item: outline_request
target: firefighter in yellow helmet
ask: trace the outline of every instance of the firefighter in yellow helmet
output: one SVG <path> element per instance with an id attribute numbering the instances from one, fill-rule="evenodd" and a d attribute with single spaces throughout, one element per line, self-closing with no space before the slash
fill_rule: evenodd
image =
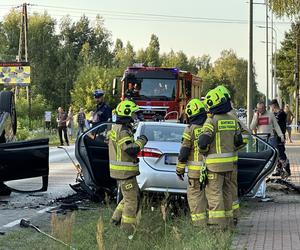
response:
<path id="1" fill-rule="evenodd" d="M 116 109 L 116 124 L 112 126 L 108 136 L 109 138 L 109 150 L 110 172 L 111 177 L 117 180 L 123 194 L 123 198 L 117 207 L 112 217 L 112 222 L 118 225 L 121 221 L 121 227 L 127 231 L 130 235 L 134 231 L 136 222 L 136 216 L 138 208 L 139 193 L 139 189 L 136 178 L 139 173 L 138 159 L 137 157 L 138 153 L 144 146 L 147 142 L 147 138 L 143 135 L 134 140 L 132 124 L 133 120 L 132 116 L 139 108 L 134 102 L 127 100 L 120 102 Z"/>
<path id="2" fill-rule="evenodd" d="M 188 169 L 188 183 L 187 196 L 191 214 L 191 218 L 194 225 L 198 226 L 202 226 L 206 225 L 207 221 L 206 210 L 207 206 L 207 202 L 205 196 L 204 189 L 201 189 L 199 181 L 201 168 L 203 167 L 203 158 L 199 150 L 198 143 L 198 139 L 207 116 L 203 103 L 197 99 L 192 99 L 186 106 L 185 112 L 189 119 L 189 125 L 185 129 L 183 135 L 181 147 L 176 168 L 176 174 L 178 175 L 179 179 L 183 181 L 185 170 L 186 165 Z"/>
<path id="3" fill-rule="evenodd" d="M 207 168 L 207 185 L 205 191 L 208 204 L 208 225 L 217 225 L 223 228 L 233 225 L 232 196 L 232 191 L 233 171 L 236 171 L 238 158 L 237 154 L 237 150 L 243 143 L 241 132 L 237 121 L 228 113 L 230 110 L 226 101 L 226 98 L 222 92 L 216 89 L 213 89 L 207 93 L 204 102 L 206 109 L 211 113 L 211 117 L 207 118 L 202 131 L 199 137 L 199 150 L 204 153 L 205 160 L 205 164 Z"/>
<path id="4" fill-rule="evenodd" d="M 242 147 L 241 148 L 247 144 L 248 140 L 247 136 L 252 133 L 251 132 L 244 123 L 239 120 L 236 113 L 232 107 L 231 96 L 229 91 L 225 86 L 221 85 L 220 85 L 215 88 L 216 89 L 223 93 L 226 99 L 227 104 L 230 110 L 228 113 L 234 117 L 238 123 L 241 129 L 242 133 L 245 137 L 243 140 L 244 144 L 240 146 Z M 233 214 L 233 218 L 234 224 L 237 224 L 239 213 L 240 203 L 238 197 L 238 173 L 237 169 L 233 171 L 233 175 L 232 190 L 231 189 L 232 195 L 232 199 L 233 203 L 232 206 Z"/>

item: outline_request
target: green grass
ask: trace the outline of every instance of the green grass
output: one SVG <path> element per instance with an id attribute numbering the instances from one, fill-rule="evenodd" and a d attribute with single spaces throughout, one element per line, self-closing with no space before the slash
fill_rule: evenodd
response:
<path id="1" fill-rule="evenodd" d="M 183 215 L 176 217 L 168 215 L 166 221 L 164 221 L 159 207 L 153 211 L 149 208 L 143 209 L 142 217 L 132 240 L 118 227 L 110 224 L 109 221 L 113 210 L 109 206 L 91 211 L 79 211 L 75 212 L 75 224 L 73 227 L 72 240 L 71 245 L 77 249 L 98 249 L 97 238 L 97 226 L 100 216 L 103 218 L 101 225 L 103 229 L 100 237 L 106 249 L 152 249 L 204 249 L 230 249 L 231 242 L 233 233 L 229 231 L 224 232 L 219 230 L 209 228 L 201 229 L 191 226 L 189 215 Z M 42 235 L 30 228 L 24 229 L 20 228 L 5 235 L 0 237 L 0 249 L 54 249 L 69 249 L 65 247 Z M 39 226 L 47 232 L 51 232 L 50 219 Z"/>

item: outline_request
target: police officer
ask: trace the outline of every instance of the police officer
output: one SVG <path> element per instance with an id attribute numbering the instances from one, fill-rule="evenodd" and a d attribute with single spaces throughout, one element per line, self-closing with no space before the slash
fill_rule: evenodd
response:
<path id="1" fill-rule="evenodd" d="M 237 169 L 233 171 L 233 175 L 232 188 L 231 193 L 232 191 L 232 199 L 233 203 L 232 206 L 233 214 L 233 218 L 234 224 L 237 224 L 239 213 L 240 203 L 238 197 L 238 183 L 237 176 L 238 178 L 238 173 Z M 228 90 L 225 86 L 221 85 L 214 89 L 218 90 L 224 94 L 228 108 L 231 110 L 227 113 L 233 116 L 234 117 L 238 123 L 241 129 L 242 133 L 246 135 L 251 134 L 251 132 L 246 126 L 246 125 L 239 120 L 236 113 L 232 107 L 231 96 Z M 245 144 L 241 145 L 241 148 L 247 144 L 248 142 L 248 138 L 246 137 L 242 139 L 244 143 Z"/>
<path id="2" fill-rule="evenodd" d="M 111 109 L 104 101 L 104 92 L 101 90 L 98 89 L 94 91 L 93 95 L 95 100 L 97 104 L 96 109 L 93 113 L 92 122 L 92 126 L 94 126 L 100 123 L 107 122 L 112 117 L 112 113 Z"/>
<path id="3" fill-rule="evenodd" d="M 121 227 L 125 229 L 130 234 L 134 232 L 136 221 L 136 216 L 138 208 L 138 204 L 139 188 L 137 183 L 136 176 L 140 174 L 139 170 L 137 154 L 142 149 L 147 142 L 147 138 L 143 135 L 136 139 L 134 141 L 132 124 L 133 120 L 132 116 L 139 108 L 133 101 L 125 100 L 118 104 L 116 108 L 116 116 L 117 114 L 116 124 L 112 126 L 112 128 L 108 135 L 109 139 L 109 149 L 110 171 L 110 176 L 118 181 L 118 185 L 120 186 L 123 196 L 122 200 L 118 205 L 112 217 L 112 223 L 117 224 L 121 223 Z"/>
<path id="4" fill-rule="evenodd" d="M 199 150 L 204 153 L 205 159 L 205 164 L 207 168 L 207 180 L 208 182 L 205 190 L 208 203 L 208 224 L 215 225 L 225 228 L 232 225 L 233 221 L 232 200 L 232 183 L 234 178 L 233 173 L 237 168 L 237 162 L 238 158 L 237 154 L 237 150 L 243 143 L 241 131 L 237 122 L 231 115 L 226 113 L 230 111 L 230 109 L 223 93 L 217 89 L 213 89 L 207 93 L 204 101 L 204 105 L 211 114 L 211 116 L 207 118 L 202 131 L 199 137 Z"/>
<path id="5" fill-rule="evenodd" d="M 204 123 L 207 117 L 207 114 L 205 110 L 204 105 L 200 100 L 196 99 L 192 99 L 186 106 L 185 112 L 189 119 L 189 126 L 186 127 L 183 134 L 182 143 L 180 151 L 178 158 L 178 162 L 176 168 L 176 173 L 180 180 L 184 181 L 183 180 L 186 165 L 188 169 L 188 183 L 187 196 L 190 209 L 192 222 L 196 226 L 202 226 L 206 225 L 206 221 L 207 217 L 206 214 L 207 202 L 205 196 L 204 190 L 200 188 L 199 178 L 201 169 L 203 165 L 203 158 L 199 151 L 198 142 L 199 136 L 201 132 Z"/>

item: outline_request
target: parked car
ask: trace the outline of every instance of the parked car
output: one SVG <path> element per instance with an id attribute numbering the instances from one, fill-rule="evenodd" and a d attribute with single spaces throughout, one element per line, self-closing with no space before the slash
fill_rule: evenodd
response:
<path id="1" fill-rule="evenodd" d="M 142 192 L 167 192 L 175 194 L 182 194 L 186 193 L 187 185 L 187 176 L 184 182 L 177 179 L 176 172 L 176 163 L 185 124 L 161 122 L 139 122 L 136 130 L 135 137 L 145 133 L 149 140 L 144 149 L 140 151 L 139 155 L 140 163 L 140 174 L 137 178 L 139 186 Z M 81 184 L 92 193 L 100 193 L 107 192 L 113 194 L 117 188 L 116 181 L 110 178 L 109 173 L 109 165 L 108 148 L 106 138 L 107 132 L 111 129 L 112 123 L 103 123 L 87 131 L 78 138 L 75 149 L 75 155 L 81 166 L 83 175 L 83 180 Z M 249 142 L 247 146 L 238 153 L 239 158 L 238 163 L 238 187 L 240 195 L 245 195 L 256 192 L 263 179 L 267 176 L 274 170 L 277 157 L 277 151 L 270 145 L 254 135 L 249 135 Z"/>
<path id="2" fill-rule="evenodd" d="M 13 189 L 9 188 L 5 182 L 14 180 L 37 177 L 42 177 L 42 187 L 37 190 L 32 190 L 29 192 L 36 191 L 46 191 L 48 186 L 49 164 L 49 152 L 48 139 L 43 139 L 24 141 L 15 141 L 17 130 L 17 118 L 15 110 L 14 94 L 10 91 L 2 91 L 0 94 L 0 165 L 0 195 L 9 195 Z M 25 190 L 14 190 L 17 191 L 27 191 Z"/>

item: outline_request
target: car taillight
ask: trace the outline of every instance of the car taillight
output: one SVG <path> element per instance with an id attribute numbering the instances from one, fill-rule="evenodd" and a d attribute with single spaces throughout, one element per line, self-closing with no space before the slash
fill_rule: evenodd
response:
<path id="1" fill-rule="evenodd" d="M 162 152 L 160 150 L 153 148 L 144 148 L 139 152 L 138 157 L 145 157 L 160 158 L 162 156 Z"/>

